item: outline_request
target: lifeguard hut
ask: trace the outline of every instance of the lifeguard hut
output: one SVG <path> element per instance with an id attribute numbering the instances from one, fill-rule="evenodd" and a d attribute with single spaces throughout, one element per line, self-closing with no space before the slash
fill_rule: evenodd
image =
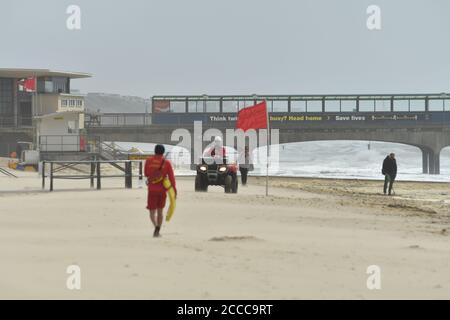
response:
<path id="1" fill-rule="evenodd" d="M 18 149 L 17 141 L 24 141 L 24 135 L 18 136 L 18 132 L 32 132 L 32 136 L 29 142 L 34 144 L 34 150 L 25 150 L 21 153 L 30 151 L 39 152 L 39 160 L 61 160 L 68 159 L 72 160 L 84 158 L 89 151 L 89 144 L 92 139 L 88 139 L 84 133 L 84 122 L 85 108 L 84 95 L 76 94 L 71 91 L 71 80 L 88 78 L 92 76 L 86 73 L 54 71 L 46 69 L 0 69 L 0 117 L 2 128 L 9 140 L 5 142 L 5 149 L 9 151 L 14 150 L 14 143 Z"/>

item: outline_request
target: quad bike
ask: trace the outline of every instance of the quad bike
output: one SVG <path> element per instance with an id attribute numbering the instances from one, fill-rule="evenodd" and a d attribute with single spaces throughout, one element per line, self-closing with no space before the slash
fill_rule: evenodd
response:
<path id="1" fill-rule="evenodd" d="M 195 183 L 195 192 L 207 192 L 209 186 L 220 186 L 224 187 L 225 193 L 232 193 L 236 194 L 238 191 L 238 179 L 237 175 L 238 169 L 238 165 L 234 164 L 227 164 L 227 158 L 206 157 L 201 160 L 202 163 L 196 166 L 197 173 Z"/>

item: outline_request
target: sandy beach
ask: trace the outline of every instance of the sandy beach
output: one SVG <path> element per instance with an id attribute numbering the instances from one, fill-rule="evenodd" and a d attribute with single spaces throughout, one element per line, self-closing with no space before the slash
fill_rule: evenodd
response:
<path id="1" fill-rule="evenodd" d="M 19 180 L 0 176 L 0 299 L 317 299 L 450 299 L 450 184 L 399 182 L 396 187 L 396 195 L 390 198 L 380 195 L 381 182 L 371 181 L 302 179 L 298 178 L 271 178 L 271 197 L 265 198 L 264 178 L 250 178 L 250 187 L 241 187 L 238 195 L 226 195 L 221 188 L 212 188 L 208 194 L 193 192 L 193 178 L 179 178 L 178 208 L 172 222 L 164 226 L 162 239 L 154 239 L 145 206 L 146 192 L 144 188 L 123 189 L 123 179 L 112 179 L 104 182 L 102 191 L 90 191 L 88 181 L 56 180 L 55 192 L 41 191 L 37 174 L 21 173 Z M 80 265 L 82 288 L 78 291 L 69 291 L 66 286 L 68 265 Z M 382 290 L 369 291 L 367 287 L 367 268 L 374 264 L 381 268 Z"/>

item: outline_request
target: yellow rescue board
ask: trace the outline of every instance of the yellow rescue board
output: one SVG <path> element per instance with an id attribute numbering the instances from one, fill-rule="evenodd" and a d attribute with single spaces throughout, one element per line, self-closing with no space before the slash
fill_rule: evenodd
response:
<path id="1" fill-rule="evenodd" d="M 165 178 L 163 182 L 164 187 L 168 190 L 168 192 L 170 203 L 168 211 L 166 217 L 166 221 L 169 222 L 170 222 L 172 218 L 176 208 L 176 196 L 175 191 L 171 184 L 170 180 L 167 178 Z"/>

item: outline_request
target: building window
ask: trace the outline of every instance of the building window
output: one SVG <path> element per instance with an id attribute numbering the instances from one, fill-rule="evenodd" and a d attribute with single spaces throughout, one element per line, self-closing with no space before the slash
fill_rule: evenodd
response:
<path id="1" fill-rule="evenodd" d="M 384 99 L 382 100 L 375 100 L 375 111 L 380 112 L 390 112 L 391 108 L 391 100 Z"/>
<path id="2" fill-rule="evenodd" d="M 254 105 L 254 100 L 240 100 L 238 101 L 237 102 L 237 107 L 239 111 L 240 111 L 248 107 L 250 107 Z M 272 103 L 271 101 L 267 101 L 267 103 L 269 110 L 273 110 L 269 108 L 274 107 L 272 107 Z"/>
<path id="3" fill-rule="evenodd" d="M 325 112 L 340 112 L 341 110 L 341 102 L 338 100 L 326 100 L 325 103 Z"/>
<path id="4" fill-rule="evenodd" d="M 306 110 L 306 101 L 296 100 L 292 100 L 291 103 L 291 111 L 294 112 L 305 112 Z"/>
<path id="5" fill-rule="evenodd" d="M 38 93 L 69 93 L 69 82 L 68 78 L 56 77 L 42 77 L 38 79 L 37 85 L 38 89 Z"/>
<path id="6" fill-rule="evenodd" d="M 375 100 L 360 100 L 359 103 L 359 108 L 360 112 L 374 112 L 375 110 Z"/>
<path id="7" fill-rule="evenodd" d="M 10 115 L 14 114 L 13 101 L 13 80 L 11 79 L 0 79 L 0 114 L 3 114 Z"/>
<path id="8" fill-rule="evenodd" d="M 355 100 L 341 100 L 341 111 L 344 112 L 357 112 L 357 101 Z"/>
<path id="9" fill-rule="evenodd" d="M 206 112 L 210 112 L 212 113 L 216 112 L 220 112 L 220 101 L 207 101 L 206 104 Z"/>
<path id="10" fill-rule="evenodd" d="M 53 93 L 54 91 L 54 86 L 52 81 L 45 81 L 44 86 L 44 92 L 47 93 Z"/>
<path id="11" fill-rule="evenodd" d="M 223 101 L 223 112 L 226 113 L 236 113 L 237 111 L 237 102 L 235 101 Z"/>
<path id="12" fill-rule="evenodd" d="M 76 126 L 76 122 L 74 121 L 68 121 L 68 133 L 71 134 L 77 133 Z"/>
<path id="13" fill-rule="evenodd" d="M 273 102 L 273 112 L 288 112 L 288 110 L 289 102 L 286 100 L 276 100 L 274 101 Z M 251 103 L 254 104 L 254 103 L 255 102 Z"/>
<path id="14" fill-rule="evenodd" d="M 188 111 L 193 113 L 200 112 L 204 112 L 205 106 L 205 102 L 203 101 L 189 101 L 188 106 Z"/>
<path id="15" fill-rule="evenodd" d="M 444 111 L 444 100 L 440 99 L 433 99 L 429 100 L 429 111 Z"/>
<path id="16" fill-rule="evenodd" d="M 181 113 L 185 112 L 186 106 L 186 102 L 184 101 L 171 101 L 170 104 L 170 112 L 175 113 Z"/>
<path id="17" fill-rule="evenodd" d="M 413 99 L 415 100 L 410 100 L 410 105 L 409 109 L 410 111 L 414 111 L 418 112 L 425 111 L 426 107 L 426 101 L 422 99 L 417 100 Z"/>
<path id="18" fill-rule="evenodd" d="M 323 103 L 322 100 L 311 100 L 307 101 L 307 112 L 322 112 Z"/>
<path id="19" fill-rule="evenodd" d="M 66 107 L 75 108 L 82 108 L 84 104 L 83 101 L 84 100 L 76 99 L 62 99 L 61 102 L 61 107 L 66 108 Z"/>
<path id="20" fill-rule="evenodd" d="M 404 99 L 402 100 L 394 100 L 394 111 L 401 112 L 406 112 L 410 110 L 410 101 L 408 100 L 404 100 Z"/>

